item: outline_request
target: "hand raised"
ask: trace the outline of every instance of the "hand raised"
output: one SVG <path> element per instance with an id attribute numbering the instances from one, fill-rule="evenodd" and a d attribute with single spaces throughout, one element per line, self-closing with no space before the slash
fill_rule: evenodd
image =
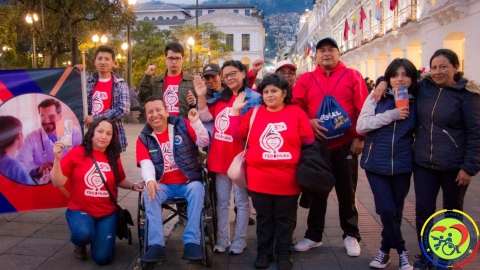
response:
<path id="1" fill-rule="evenodd" d="M 195 106 L 196 104 L 196 99 L 192 92 L 191 91 L 190 89 L 189 92 L 187 96 L 187 103 L 190 105 Z"/>
<path id="2" fill-rule="evenodd" d="M 155 73 L 157 69 L 157 66 L 155 65 L 149 65 L 146 72 L 147 75 L 151 75 Z"/>
<path id="3" fill-rule="evenodd" d="M 204 83 L 200 76 L 199 75 L 195 75 L 194 78 L 194 84 L 195 90 L 197 94 L 197 96 L 205 96 L 207 92 L 207 88 Z"/>
<path id="4" fill-rule="evenodd" d="M 191 124 L 196 123 L 199 119 L 199 114 L 197 110 L 195 109 L 191 109 L 188 114 L 188 118 Z"/>
<path id="5" fill-rule="evenodd" d="M 255 60 L 252 64 L 252 73 L 257 73 L 263 68 L 265 63 L 263 59 L 259 59 Z"/>
<path id="6" fill-rule="evenodd" d="M 246 95 L 246 93 L 245 92 L 241 92 L 237 97 L 234 102 L 232 106 L 232 109 L 235 111 L 239 111 L 245 107 L 248 102 L 249 101 L 245 101 Z"/>
<path id="7" fill-rule="evenodd" d="M 55 158 L 55 159 L 60 160 L 62 156 L 62 151 L 64 147 L 62 142 L 56 141 L 58 142 L 55 142 L 53 149 L 54 154 Z"/>
<path id="8" fill-rule="evenodd" d="M 81 72 L 83 72 L 83 71 L 85 68 L 85 66 L 81 64 L 76 64 L 78 65 L 73 66 Z"/>

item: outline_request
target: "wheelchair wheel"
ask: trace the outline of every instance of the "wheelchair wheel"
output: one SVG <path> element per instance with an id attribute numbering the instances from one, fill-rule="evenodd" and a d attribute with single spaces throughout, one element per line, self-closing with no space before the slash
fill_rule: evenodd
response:
<path id="1" fill-rule="evenodd" d="M 205 246 L 205 250 L 206 264 L 207 267 L 212 267 L 213 263 L 213 247 L 211 243 L 212 242 L 207 242 Z"/>
<path id="2" fill-rule="evenodd" d="M 144 244 L 146 233 L 146 215 L 145 208 L 143 200 L 143 196 L 142 192 L 139 192 L 138 204 L 137 213 L 137 221 L 138 227 L 137 225 L 139 243 L 140 253 L 140 260 L 145 252 L 144 248 Z"/>

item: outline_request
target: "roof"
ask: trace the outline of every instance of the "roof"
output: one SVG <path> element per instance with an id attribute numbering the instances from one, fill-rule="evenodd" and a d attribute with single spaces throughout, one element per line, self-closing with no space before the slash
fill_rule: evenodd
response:
<path id="1" fill-rule="evenodd" d="M 226 9 L 239 8 L 243 8 L 252 9 L 256 7 L 251 5 L 237 4 L 199 4 L 199 9 Z M 187 6 L 182 9 L 188 10 L 191 9 L 196 9 L 196 5 L 190 5 L 192 6 Z"/>
<path id="2" fill-rule="evenodd" d="M 154 25 L 177 25 L 184 24 L 186 20 L 184 19 L 179 19 L 177 20 L 147 20 L 146 22 L 152 23 Z"/>
<path id="3" fill-rule="evenodd" d="M 166 11 L 174 11 L 183 12 L 184 10 L 178 7 L 158 1 L 150 1 L 152 2 L 140 3 L 133 6 L 134 12 L 147 12 Z"/>

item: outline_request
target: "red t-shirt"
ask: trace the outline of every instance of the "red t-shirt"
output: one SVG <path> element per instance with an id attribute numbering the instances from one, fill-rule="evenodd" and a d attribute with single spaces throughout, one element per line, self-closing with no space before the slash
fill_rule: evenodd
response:
<path id="1" fill-rule="evenodd" d="M 166 84 L 163 99 L 169 111 L 169 114 L 179 117 L 180 116 L 179 105 L 178 90 L 182 77 L 182 73 L 176 76 L 170 76 L 166 75 Z"/>
<path id="2" fill-rule="evenodd" d="M 301 137 L 307 137 L 314 138 L 314 134 L 310 124 L 307 114 L 298 107 L 291 105 L 287 105 L 279 111 L 275 112 L 269 111 L 262 105 L 257 112 L 250 135 L 246 157 L 247 165 L 248 189 L 256 192 L 279 195 L 292 195 L 299 194 L 301 191 L 296 179 L 296 172 L 299 164 L 302 142 Z M 239 132 L 244 137 L 248 136 L 247 135 L 253 110 L 251 110 L 242 117 Z"/>
<path id="3" fill-rule="evenodd" d="M 102 114 L 103 113 L 107 110 L 111 109 L 112 96 L 113 74 L 108 82 L 102 82 L 99 78 L 99 80 L 95 86 L 93 91 L 92 100 L 92 115 Z"/>
<path id="4" fill-rule="evenodd" d="M 235 156 L 243 150 L 243 146 L 242 139 L 235 139 L 231 136 L 229 115 L 231 115 L 232 110 L 232 106 L 237 96 L 233 95 L 229 103 L 226 103 L 220 100 L 214 105 L 209 107 L 210 114 L 214 116 L 214 133 L 209 154 L 208 170 L 219 173 L 226 174 Z"/>
<path id="5" fill-rule="evenodd" d="M 168 129 L 168 127 L 164 132 L 155 134 L 160 145 L 164 160 L 164 174 L 160 182 L 163 184 L 182 184 L 187 183 L 188 179 L 179 169 L 175 162 L 173 152 L 173 148 L 170 144 Z M 138 138 L 137 141 L 136 153 L 137 159 L 137 166 L 139 166 L 140 162 L 147 159 L 151 161 L 150 155 L 148 150 Z M 195 144 L 196 142 L 196 135 L 188 120 L 185 120 L 187 124 L 187 128 L 192 139 Z"/>
<path id="6" fill-rule="evenodd" d="M 63 157 L 60 162 L 63 175 L 69 178 L 70 182 L 70 200 L 68 206 L 69 210 L 81 210 L 96 218 L 105 216 L 111 214 L 116 210 L 116 206 L 112 202 L 99 174 L 96 172 L 96 168 L 92 160 L 89 156 L 85 157 L 85 151 L 83 146 L 76 146 Z M 126 177 L 120 158 L 118 160 L 119 178 L 117 183 L 114 179 L 114 174 L 108 162 L 108 160 L 104 152 L 92 150 L 92 154 L 104 175 L 105 180 L 112 195 L 115 197 L 117 196 L 117 184 L 123 181 Z"/>

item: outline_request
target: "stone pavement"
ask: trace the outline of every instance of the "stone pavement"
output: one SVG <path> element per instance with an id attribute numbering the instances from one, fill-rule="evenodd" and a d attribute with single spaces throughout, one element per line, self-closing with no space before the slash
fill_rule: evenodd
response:
<path id="1" fill-rule="evenodd" d="M 84 262 L 76 262 L 72 256 L 73 246 L 69 241 L 70 232 L 64 216 L 65 208 L 0 215 L 0 269 L 66 269 L 71 270 L 82 269 L 138 269 L 137 260 L 139 251 L 136 225 L 133 229 L 133 242 L 131 246 L 124 240 L 117 240 L 114 261 L 108 266 L 98 266 L 90 259 Z M 369 264 L 376 254 L 380 246 L 380 233 L 382 228 L 379 216 L 375 212 L 373 196 L 364 172 L 360 169 L 357 193 L 357 206 L 359 213 L 359 225 L 362 238 L 361 244 L 362 254 L 354 259 L 346 254 L 341 236 L 342 232 L 339 225 L 337 199 L 334 190 L 329 198 L 326 219 L 326 226 L 323 239 L 323 246 L 301 253 L 293 252 L 294 269 L 370 269 Z M 212 269 L 227 269 L 231 270 L 252 269 L 256 254 L 256 241 L 255 226 L 249 226 L 247 237 L 247 247 L 242 255 L 214 254 L 214 264 Z M 206 269 L 206 266 L 186 264 L 181 258 L 183 250 L 182 235 L 185 226 L 178 224 L 174 230 L 173 224 L 169 224 L 166 229 L 168 262 L 161 266 L 156 266 L 155 269 L 172 269 L 176 270 L 191 269 Z M 402 230 L 412 261 L 419 252 L 415 234 L 415 197 L 412 183 L 410 192 L 406 200 Z M 122 162 L 128 178 L 132 181 L 141 181 L 141 174 L 135 163 L 135 144 L 142 125 L 126 124 L 126 128 L 129 145 L 127 152 L 122 155 Z M 465 199 L 465 212 L 470 215 L 475 222 L 480 225 L 480 175 L 472 180 Z M 119 189 L 119 202 L 130 211 L 136 224 L 138 193 Z M 306 221 L 308 213 L 307 209 L 299 208 L 297 227 L 295 234 L 297 241 L 302 241 L 307 226 Z M 480 255 L 477 255 L 461 269 L 480 269 Z M 392 260 L 386 269 L 398 269 L 398 256 L 393 249 L 391 255 Z M 441 209 L 442 196 L 438 196 L 437 209 Z M 232 230 L 234 229 L 234 214 L 231 208 Z M 268 269 L 276 269 L 275 261 Z"/>

